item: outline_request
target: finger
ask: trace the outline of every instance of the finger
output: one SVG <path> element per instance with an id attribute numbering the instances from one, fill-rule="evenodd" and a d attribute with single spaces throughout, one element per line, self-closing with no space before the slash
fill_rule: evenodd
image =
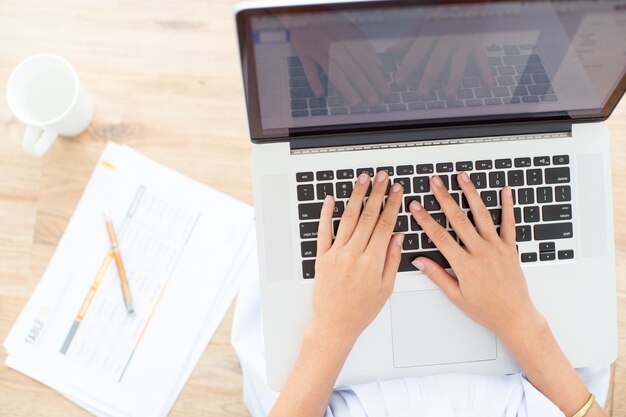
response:
<path id="1" fill-rule="evenodd" d="M 341 67 L 337 62 L 327 57 L 327 58 L 321 66 L 328 76 L 329 79 L 341 94 L 348 102 L 350 106 L 354 107 L 360 105 L 362 101 L 361 97 L 353 87 Z"/>
<path id="2" fill-rule="evenodd" d="M 379 171 L 375 177 L 373 187 L 365 207 L 362 212 L 351 239 L 349 243 L 355 246 L 357 250 L 363 250 L 367 246 L 373 231 L 378 221 L 381 210 L 383 200 L 389 181 L 389 177 L 386 171 Z"/>
<path id="3" fill-rule="evenodd" d="M 388 244 L 396 224 L 397 218 L 401 206 L 403 191 L 403 187 L 397 183 L 392 186 L 383 211 L 380 215 L 377 222 L 366 250 L 374 256 L 382 254 Z"/>
<path id="4" fill-rule="evenodd" d="M 388 84 L 385 80 L 382 73 L 380 61 L 375 51 L 369 42 L 353 42 L 349 43 L 347 48 L 350 54 L 359 67 L 363 70 L 366 76 L 373 86 L 379 97 L 386 97 L 390 94 L 390 90 Z"/>
<path id="5" fill-rule="evenodd" d="M 324 200 L 320 216 L 320 221 L 318 226 L 317 245 L 317 254 L 318 256 L 328 251 L 332 245 L 332 219 L 334 211 L 335 202 L 332 196 L 328 195 Z"/>
<path id="6" fill-rule="evenodd" d="M 352 236 L 362 210 L 364 198 L 371 182 L 369 175 L 362 173 L 357 179 L 354 188 L 347 205 L 341 218 L 335 241 L 336 245 L 342 246 L 346 244 Z"/>
<path id="7" fill-rule="evenodd" d="M 454 304 L 459 305 L 462 300 L 462 293 L 461 293 L 458 281 L 452 277 L 449 273 L 433 260 L 425 257 L 417 257 L 412 263 L 415 267 L 426 274 L 432 282 L 439 287 Z"/>
<path id="8" fill-rule="evenodd" d="M 388 242 L 385 261 L 382 274 L 382 286 L 386 294 L 390 294 L 393 291 L 394 285 L 401 259 L 401 253 L 404 236 L 401 232 L 391 237 Z"/>
<path id="9" fill-rule="evenodd" d="M 461 188 L 469 204 L 474 220 L 476 228 L 482 237 L 487 240 L 492 241 L 499 239 L 491 215 L 485 205 L 473 184 L 468 173 L 466 172 L 462 172 L 458 174 L 457 181 Z"/>
<path id="10" fill-rule="evenodd" d="M 452 227 L 463 243 L 471 248 L 473 245 L 477 244 L 479 240 L 482 240 L 475 228 L 471 223 L 465 212 L 459 206 L 449 193 L 441 179 L 437 175 L 431 179 L 431 189 L 445 214 Z"/>
<path id="11" fill-rule="evenodd" d="M 317 97 L 321 97 L 325 94 L 325 90 L 320 80 L 319 75 L 318 67 L 313 59 L 307 56 L 299 56 L 301 62 L 308 82 L 313 92 Z"/>
<path id="12" fill-rule="evenodd" d="M 350 54 L 347 48 L 342 45 L 338 45 L 331 49 L 331 59 L 340 65 L 345 74 L 349 74 L 349 79 L 352 84 L 357 90 L 362 98 L 364 98 L 368 105 L 372 106 L 377 104 L 381 100 L 363 71 Z"/>
<path id="13" fill-rule="evenodd" d="M 455 97 L 468 63 L 467 60 L 470 52 L 462 46 L 456 48 L 452 55 L 452 58 L 450 68 L 450 73 L 445 89 L 447 97 L 451 98 Z"/>
<path id="14" fill-rule="evenodd" d="M 450 57 L 450 52 L 449 43 L 444 40 L 441 40 L 437 42 L 435 49 L 429 59 L 425 69 L 424 74 L 419 84 L 418 90 L 418 94 L 425 96 L 429 95 L 433 86 L 440 76 L 445 66 L 448 62 Z"/>
<path id="15" fill-rule="evenodd" d="M 421 37 L 416 39 L 410 49 L 405 56 L 399 68 L 394 77 L 394 81 L 396 84 L 403 85 L 407 83 L 413 71 L 415 71 L 420 63 L 431 48 L 434 41 L 431 37 Z"/>
<path id="16" fill-rule="evenodd" d="M 487 57 L 482 47 L 475 47 L 472 51 L 472 57 L 479 70 L 484 86 L 489 87 L 493 86 L 494 84 L 493 76 L 492 76 Z"/>
<path id="17" fill-rule="evenodd" d="M 410 204 L 409 209 L 413 217 L 422 228 L 431 240 L 441 252 L 448 261 L 452 264 L 456 263 L 462 256 L 467 254 L 452 237 L 448 231 L 439 225 L 422 206 L 418 201 L 414 200 Z"/>
<path id="18" fill-rule="evenodd" d="M 502 218 L 500 230 L 500 237 L 506 244 L 515 245 L 516 241 L 515 221 L 514 212 L 514 208 L 512 196 L 512 191 L 509 186 L 505 186 L 502 190 L 501 194 L 502 212 Z"/>

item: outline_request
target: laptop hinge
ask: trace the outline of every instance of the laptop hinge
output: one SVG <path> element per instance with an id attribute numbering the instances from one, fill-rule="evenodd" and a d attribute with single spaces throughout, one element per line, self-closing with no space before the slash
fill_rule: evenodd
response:
<path id="1" fill-rule="evenodd" d="M 290 140 L 291 154 L 314 153 L 354 150 L 441 145 L 472 142 L 521 140 L 559 138 L 571 136 L 572 122 L 552 122 L 550 123 L 532 123 L 478 125 L 459 127 L 415 129 L 374 132 L 367 132 L 319 135 L 294 138 Z"/>

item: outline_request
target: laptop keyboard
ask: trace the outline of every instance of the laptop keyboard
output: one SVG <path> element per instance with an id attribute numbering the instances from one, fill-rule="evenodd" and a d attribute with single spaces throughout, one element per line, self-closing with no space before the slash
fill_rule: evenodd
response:
<path id="1" fill-rule="evenodd" d="M 289 92 L 292 117 L 300 117 L 368 113 L 407 111 L 427 109 L 457 108 L 526 103 L 553 102 L 558 100 L 539 55 L 533 53 L 534 45 L 491 45 L 486 47 L 489 66 L 495 84 L 490 87 L 484 86 L 477 67 L 470 60 L 455 98 L 445 95 L 443 80 L 448 80 L 447 70 L 443 72 L 428 96 L 421 96 L 416 92 L 427 63 L 421 64 L 412 74 L 407 84 L 403 86 L 394 83 L 393 78 L 401 63 L 401 57 L 381 52 L 379 56 L 383 64 L 383 76 L 390 85 L 391 95 L 378 105 L 349 107 L 346 101 L 320 69 L 320 78 L 327 91 L 326 97 L 317 98 L 313 93 L 305 76 L 304 70 L 298 56 L 288 57 Z"/>
<path id="2" fill-rule="evenodd" d="M 298 205 L 299 229 L 302 269 L 302 277 L 306 279 L 314 278 L 315 271 L 316 241 L 322 202 L 327 195 L 333 195 L 336 201 L 333 225 L 333 238 L 336 234 L 340 218 L 351 194 L 356 177 L 364 172 L 371 176 L 382 170 L 388 171 L 392 183 L 401 183 L 404 188 L 404 198 L 394 231 L 405 233 L 399 272 L 416 270 L 410 262 L 418 256 L 428 257 L 447 269 L 451 266 L 411 216 L 408 207 L 412 200 L 419 200 L 438 223 L 447 229 L 455 239 L 459 241 L 430 188 L 430 176 L 439 175 L 455 200 L 468 213 L 468 217 L 473 221 L 469 206 L 457 182 L 456 174 L 461 171 L 468 171 L 473 182 L 490 213 L 493 221 L 498 229 L 501 221 L 500 189 L 506 185 L 512 187 L 515 206 L 516 238 L 521 263 L 557 262 L 574 259 L 572 195 L 569 155 L 542 155 L 509 159 L 460 160 L 429 164 L 365 167 L 347 167 L 343 169 L 301 172 L 295 174 Z"/>

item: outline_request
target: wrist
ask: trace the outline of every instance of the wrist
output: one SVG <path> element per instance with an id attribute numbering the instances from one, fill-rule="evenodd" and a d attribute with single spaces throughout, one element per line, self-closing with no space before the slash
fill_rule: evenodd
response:
<path id="1" fill-rule="evenodd" d="M 348 354 L 352 348 L 358 336 L 350 334 L 349 332 L 341 331 L 318 320 L 313 319 L 306 328 L 303 339 L 303 345 L 313 349 L 317 349 L 328 352 L 333 351 Z"/>
<path id="2" fill-rule="evenodd" d="M 549 326 L 546 320 L 533 305 L 526 313 L 519 315 L 508 321 L 505 327 L 502 331 L 496 333 L 506 346 L 511 350 L 523 340 L 535 340 L 550 332 Z"/>

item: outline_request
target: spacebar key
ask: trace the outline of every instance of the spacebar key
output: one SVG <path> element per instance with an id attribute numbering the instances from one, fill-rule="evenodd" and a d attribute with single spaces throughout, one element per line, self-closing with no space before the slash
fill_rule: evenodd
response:
<path id="1" fill-rule="evenodd" d="M 547 240 L 556 239 L 573 238 L 573 227 L 572 223 L 560 223 L 540 224 L 534 226 L 534 240 Z"/>
<path id="2" fill-rule="evenodd" d="M 424 252 L 412 252 L 402 253 L 401 260 L 398 272 L 416 271 L 418 269 L 413 266 L 411 262 L 416 258 L 421 256 L 431 259 L 440 265 L 445 268 L 449 268 L 450 266 L 446 258 L 438 251 L 428 251 Z"/>

